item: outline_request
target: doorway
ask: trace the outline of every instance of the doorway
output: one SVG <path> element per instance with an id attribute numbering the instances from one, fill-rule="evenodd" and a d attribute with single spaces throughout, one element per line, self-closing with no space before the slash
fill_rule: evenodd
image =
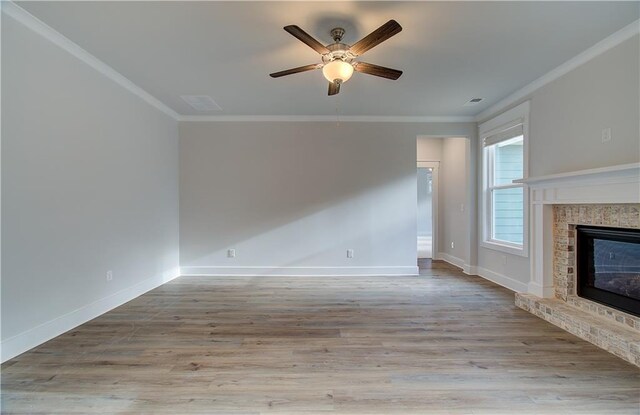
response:
<path id="1" fill-rule="evenodd" d="M 439 162 L 418 162 L 417 169 L 417 259 L 432 259 L 437 246 L 437 196 L 438 176 Z"/>

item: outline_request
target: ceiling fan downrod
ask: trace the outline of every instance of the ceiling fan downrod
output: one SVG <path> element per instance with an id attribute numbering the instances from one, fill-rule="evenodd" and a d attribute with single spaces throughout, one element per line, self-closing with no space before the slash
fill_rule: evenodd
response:
<path id="1" fill-rule="evenodd" d="M 331 36 L 336 43 L 340 43 L 345 32 L 345 29 L 338 27 L 334 28 L 330 31 Z"/>

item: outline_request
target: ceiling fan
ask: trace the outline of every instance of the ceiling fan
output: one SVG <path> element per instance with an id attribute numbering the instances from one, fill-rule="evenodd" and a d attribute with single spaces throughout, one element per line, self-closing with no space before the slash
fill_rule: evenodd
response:
<path id="1" fill-rule="evenodd" d="M 324 77 L 329 81 L 328 95 L 335 95 L 339 93 L 341 85 L 351 77 L 354 71 L 394 80 L 398 79 L 402 75 L 402 71 L 355 60 L 367 51 L 390 38 L 400 32 L 402 28 L 394 19 L 389 21 L 359 41 L 350 46 L 341 42 L 345 30 L 339 27 L 332 29 L 330 33 L 335 42 L 325 46 L 296 25 L 289 25 L 283 29 L 322 55 L 322 63 L 307 65 L 269 74 L 274 78 L 322 68 Z"/>

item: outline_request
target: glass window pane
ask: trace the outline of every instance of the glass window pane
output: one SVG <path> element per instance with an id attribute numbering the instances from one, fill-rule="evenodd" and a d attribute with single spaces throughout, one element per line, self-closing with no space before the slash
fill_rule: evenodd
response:
<path id="1" fill-rule="evenodd" d="M 513 179 L 523 179 L 523 135 L 497 144 L 496 143 L 494 153 L 494 185 L 498 185 L 511 184 Z"/>
<path id="2" fill-rule="evenodd" d="M 493 212 L 492 229 L 492 239 L 519 244 L 523 244 L 523 205 L 524 195 L 522 187 L 502 189 L 492 189 Z"/>

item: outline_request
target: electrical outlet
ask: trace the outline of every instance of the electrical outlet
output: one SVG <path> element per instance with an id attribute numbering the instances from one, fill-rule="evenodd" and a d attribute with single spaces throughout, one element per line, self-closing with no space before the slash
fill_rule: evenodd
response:
<path id="1" fill-rule="evenodd" d="M 454 241 L 453 243 L 452 241 L 450 245 L 453 250 L 455 246 Z"/>
<path id="2" fill-rule="evenodd" d="M 464 203 L 460 203 L 460 204 L 459 208 L 460 212 L 464 212 L 465 211 L 465 207 Z"/>
<path id="3" fill-rule="evenodd" d="M 502 264 L 505 265 L 507 264 L 507 257 L 506 255 L 502 255 Z"/>
<path id="4" fill-rule="evenodd" d="M 106 281 L 112 281 L 113 277 L 113 272 L 110 270 L 106 272 Z"/>
<path id="5" fill-rule="evenodd" d="M 611 141 L 612 137 L 611 132 L 611 128 L 606 128 L 602 130 L 601 140 L 602 142 L 603 143 Z"/>
<path id="6" fill-rule="evenodd" d="M 354 256 L 354 250 L 352 249 L 347 249 L 347 258 L 353 258 Z"/>
<path id="7" fill-rule="evenodd" d="M 236 256 L 236 250 L 234 249 L 228 249 L 227 253 L 227 257 L 230 258 L 235 258 Z"/>

